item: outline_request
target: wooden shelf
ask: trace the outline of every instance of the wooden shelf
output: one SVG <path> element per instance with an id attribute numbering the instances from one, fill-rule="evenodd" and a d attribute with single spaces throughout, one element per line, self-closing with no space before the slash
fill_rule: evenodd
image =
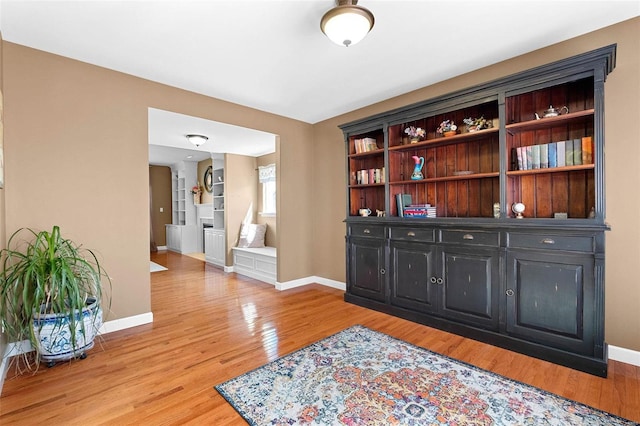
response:
<path id="1" fill-rule="evenodd" d="M 383 183 L 363 184 L 355 184 L 349 185 L 349 188 L 354 189 L 368 188 L 373 187 L 378 187 L 383 186 L 385 185 L 384 181 Z"/>
<path id="2" fill-rule="evenodd" d="M 349 155 L 349 158 L 359 158 L 371 156 L 380 155 L 384 154 L 384 149 L 379 149 L 377 150 L 369 151 L 360 153 L 352 154 Z"/>
<path id="3" fill-rule="evenodd" d="M 459 134 L 448 137 L 440 137 L 406 145 L 389 146 L 389 151 L 402 151 L 435 146 L 442 146 L 452 144 L 456 144 L 467 141 L 483 138 L 490 134 L 499 132 L 499 127 L 493 127 L 495 128 L 486 129 L 478 131 Z"/>
<path id="4" fill-rule="evenodd" d="M 594 164 L 585 164 L 587 165 L 566 166 L 562 167 L 544 168 L 528 170 L 520 170 L 508 171 L 507 174 L 509 176 L 517 176 L 538 174 L 547 173 L 553 173 L 574 171 L 583 170 L 589 170 L 595 168 Z"/>
<path id="5" fill-rule="evenodd" d="M 580 121 L 588 117 L 593 117 L 594 113 L 594 108 L 581 111 L 561 115 L 554 117 L 550 117 L 520 122 L 506 125 L 506 130 L 512 134 L 522 131 L 546 128 L 550 126 Z"/>
<path id="6" fill-rule="evenodd" d="M 426 178 L 419 180 L 406 180 L 400 181 L 390 182 L 390 185 L 419 184 L 417 183 L 439 182 L 454 181 L 474 179 L 493 178 L 499 177 L 499 172 L 493 172 L 489 173 L 478 173 L 466 175 L 454 176 L 437 177 L 431 178 Z"/>

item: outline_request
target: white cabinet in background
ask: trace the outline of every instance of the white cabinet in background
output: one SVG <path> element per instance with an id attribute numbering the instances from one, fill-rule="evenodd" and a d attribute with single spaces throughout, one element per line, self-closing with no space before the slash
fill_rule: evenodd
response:
<path id="1" fill-rule="evenodd" d="M 225 233 L 224 229 L 205 228 L 204 232 L 205 240 L 205 260 L 209 263 L 224 267 L 225 265 L 226 250 L 225 237 Z"/>
<path id="2" fill-rule="evenodd" d="M 174 225 L 166 224 L 166 239 L 167 249 L 184 254 L 189 253 L 193 253 L 199 251 L 197 248 L 197 226 L 193 225 Z"/>

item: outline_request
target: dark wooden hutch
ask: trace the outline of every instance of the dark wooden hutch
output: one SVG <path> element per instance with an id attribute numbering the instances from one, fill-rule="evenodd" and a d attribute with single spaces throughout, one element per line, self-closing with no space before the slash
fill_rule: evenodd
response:
<path id="1" fill-rule="evenodd" d="M 604 337 L 604 232 L 609 229 L 605 222 L 604 165 L 604 83 L 615 66 L 616 45 L 612 45 L 484 84 L 339 126 L 345 134 L 347 165 L 347 286 L 346 301 L 601 376 L 607 375 L 607 350 Z M 408 194 L 415 205 L 435 207 L 436 217 L 399 217 L 397 194 Z M 450 119 L 458 125 L 458 134 L 447 138 L 435 132 L 440 123 Z M 462 119 L 484 117 L 492 127 L 468 132 Z M 568 143 L 585 140 L 583 156 L 571 165 Z M 413 125 L 427 131 L 422 140 L 411 144 L 404 130 Z M 424 158 L 423 179 L 411 179 L 415 157 Z M 517 218 L 511 207 L 516 203 L 525 204 L 524 218 Z M 550 107 L 564 108 L 557 116 L 543 116 Z M 536 165 L 536 150 L 542 150 L 542 164 Z M 533 151 L 534 157 L 527 168 L 526 151 Z M 373 215 L 360 217 L 359 211 L 367 207 Z M 383 217 L 376 216 L 376 210 L 385 212 Z M 518 152 L 526 158 L 518 163 Z M 564 159 L 557 155 L 563 146 Z"/>

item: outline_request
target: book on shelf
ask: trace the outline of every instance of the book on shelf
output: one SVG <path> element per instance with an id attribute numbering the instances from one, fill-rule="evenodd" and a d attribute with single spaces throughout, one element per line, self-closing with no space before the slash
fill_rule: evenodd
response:
<path id="1" fill-rule="evenodd" d="M 565 143 L 565 165 L 568 166 L 573 166 L 574 164 L 574 155 L 573 140 L 566 140 Z"/>
<path id="2" fill-rule="evenodd" d="M 517 149 L 516 147 L 517 159 L 517 170 L 525 170 L 523 164 L 523 152 L 522 154 L 523 149 L 522 147 L 518 147 Z"/>
<path id="3" fill-rule="evenodd" d="M 526 150 L 526 156 L 524 156 L 523 161 L 525 165 L 525 170 L 531 170 L 532 168 L 532 159 L 533 161 L 532 152 L 532 147 L 527 145 Z"/>
<path id="4" fill-rule="evenodd" d="M 516 148 L 512 148 L 510 154 L 511 152 L 510 161 L 510 170 L 518 170 L 518 163 L 517 150 Z"/>
<path id="5" fill-rule="evenodd" d="M 362 139 L 355 139 L 354 142 L 355 152 L 360 153 L 374 151 L 378 149 L 376 139 L 370 138 L 364 138 Z"/>
<path id="6" fill-rule="evenodd" d="M 565 158 L 566 152 L 565 141 L 558 141 L 556 144 L 557 167 L 564 167 L 566 164 Z"/>
<path id="7" fill-rule="evenodd" d="M 552 142 L 548 144 L 548 166 L 549 168 L 553 168 L 557 167 L 557 144 L 556 142 Z"/>
<path id="8" fill-rule="evenodd" d="M 573 139 L 573 165 L 581 165 L 582 163 L 582 143 L 581 139 Z"/>
<path id="9" fill-rule="evenodd" d="M 582 164 L 593 164 L 593 148 L 592 137 L 588 136 L 586 137 L 582 137 L 581 141 L 582 153 Z"/>
<path id="10" fill-rule="evenodd" d="M 405 194 L 399 193 L 401 194 L 396 194 L 396 205 L 399 217 L 404 217 L 404 215 L 405 207 L 410 205 L 412 202 L 412 198 L 410 194 Z"/>
<path id="11" fill-rule="evenodd" d="M 532 169 L 539 169 L 541 164 L 540 159 L 541 159 L 540 154 L 540 145 L 533 145 L 532 147 L 531 145 L 532 159 Z"/>
<path id="12" fill-rule="evenodd" d="M 428 204 L 412 204 L 404 208 L 404 217 L 422 217 L 433 218 L 437 217 L 436 214 L 436 208 Z"/>
<path id="13" fill-rule="evenodd" d="M 549 146 L 548 144 L 541 144 L 543 145 L 539 145 L 540 155 L 540 168 L 549 168 L 549 154 L 548 150 Z"/>

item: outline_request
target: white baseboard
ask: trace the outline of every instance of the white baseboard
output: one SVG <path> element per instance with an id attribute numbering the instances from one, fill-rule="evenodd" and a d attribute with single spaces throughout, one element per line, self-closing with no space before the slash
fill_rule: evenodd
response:
<path id="1" fill-rule="evenodd" d="M 110 321 L 105 322 L 99 330 L 98 333 L 99 335 L 106 334 L 117 331 L 150 323 L 153 323 L 153 315 L 152 311 L 147 313 L 141 314 L 133 316 Z"/>
<path id="2" fill-rule="evenodd" d="M 609 359 L 629 364 L 640 367 L 640 352 L 624 348 L 608 345 L 608 353 Z"/>
<path id="3" fill-rule="evenodd" d="M 310 284 L 316 283 L 333 288 L 344 291 L 346 290 L 346 284 L 342 282 L 328 279 L 316 276 L 312 276 L 303 278 L 289 281 L 285 282 L 275 282 L 275 288 L 281 291 L 290 289 Z"/>

